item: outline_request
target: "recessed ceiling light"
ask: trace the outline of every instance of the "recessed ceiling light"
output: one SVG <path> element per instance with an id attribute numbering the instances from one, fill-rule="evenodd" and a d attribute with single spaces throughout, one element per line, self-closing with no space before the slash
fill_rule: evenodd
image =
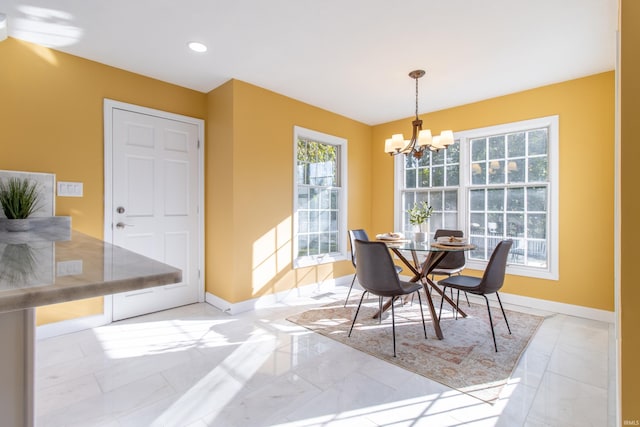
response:
<path id="1" fill-rule="evenodd" d="M 202 53 L 207 51 L 207 46 L 202 43 L 198 42 L 189 42 L 188 45 L 188 47 L 192 50 L 196 52 Z"/>

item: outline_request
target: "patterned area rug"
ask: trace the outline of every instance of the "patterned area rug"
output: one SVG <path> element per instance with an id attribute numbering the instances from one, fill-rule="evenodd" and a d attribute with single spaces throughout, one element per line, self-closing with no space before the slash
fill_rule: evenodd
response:
<path id="1" fill-rule="evenodd" d="M 441 323 L 444 339 L 439 341 L 435 336 L 428 307 L 423 299 L 428 339 L 425 341 L 417 299 L 402 306 L 397 301 L 395 308 L 397 357 L 393 358 L 391 312 L 390 308 L 383 316 L 382 323 L 372 317 L 378 308 L 377 296 L 364 301 L 351 337 L 347 336 L 358 302 L 359 296 L 345 307 L 340 301 L 290 316 L 287 320 L 379 358 L 487 402 L 494 403 L 516 366 L 521 355 L 544 318 L 537 316 L 506 310 L 512 334 L 509 334 L 495 297 L 490 298 L 498 348 L 497 354 L 493 345 L 486 306 L 472 303 L 470 307 L 461 302 L 461 307 L 468 315 L 467 319 L 460 317 L 456 320 L 445 302 Z M 440 299 L 434 298 L 435 307 L 439 309 Z"/>

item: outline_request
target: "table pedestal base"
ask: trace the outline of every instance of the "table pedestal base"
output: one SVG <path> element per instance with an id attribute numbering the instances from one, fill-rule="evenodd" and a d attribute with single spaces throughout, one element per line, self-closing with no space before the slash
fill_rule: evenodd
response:
<path id="1" fill-rule="evenodd" d="M 393 247 L 390 248 L 414 275 L 409 282 L 420 282 L 423 286 L 431 316 L 432 322 L 437 339 L 443 339 L 443 334 L 440 326 L 439 319 L 436 314 L 436 310 L 431 296 L 430 289 L 434 289 L 439 293 L 441 297 L 455 308 L 460 315 L 467 317 L 466 313 L 459 308 L 433 281 L 429 279 L 428 275 L 434 270 L 447 253 L 446 251 L 428 252 L 426 259 L 421 265 L 419 261 L 415 250 L 411 251 L 413 260 L 412 264 L 402 253 L 400 249 Z M 381 312 L 377 312 L 373 318 L 377 318 L 391 306 L 393 300 L 391 299 L 384 304 Z"/>

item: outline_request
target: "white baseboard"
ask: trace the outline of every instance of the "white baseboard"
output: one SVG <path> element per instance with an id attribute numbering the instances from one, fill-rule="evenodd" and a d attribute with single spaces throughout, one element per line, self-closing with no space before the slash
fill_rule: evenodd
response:
<path id="1" fill-rule="evenodd" d="M 334 290 L 336 286 L 350 285 L 352 276 L 343 276 L 339 278 L 325 281 L 271 294 L 237 303 L 231 303 L 208 292 L 205 294 L 205 302 L 229 314 L 234 315 L 240 313 L 270 306 L 283 302 L 290 298 L 312 296 Z"/>
<path id="2" fill-rule="evenodd" d="M 552 301 L 505 293 L 500 292 L 500 296 L 503 303 L 517 306 L 526 307 L 558 313 L 578 317 L 614 324 L 616 317 L 615 312 L 563 303 Z"/>
<path id="3" fill-rule="evenodd" d="M 212 294 L 206 293 L 205 301 L 215 307 L 232 315 L 279 303 L 291 297 L 307 296 L 332 290 L 337 286 L 349 286 L 354 275 L 349 275 L 319 284 L 314 284 L 237 303 L 231 303 Z M 505 306 L 513 306 L 512 309 L 524 311 L 528 308 L 562 314 L 615 324 L 615 312 L 569 304 L 500 292 L 501 299 Z M 484 305 L 484 299 L 479 296 L 469 295 L 470 300 Z M 405 280 L 409 280 L 409 277 L 401 276 Z"/>
<path id="4" fill-rule="evenodd" d="M 508 293 L 500 292 L 501 301 L 506 305 L 512 305 L 517 312 L 518 306 L 523 308 L 523 311 L 528 308 L 562 314 L 615 324 L 616 315 L 615 312 L 563 303 L 518 295 Z M 477 303 L 485 304 L 484 300 L 481 296 L 477 296 L 469 294 L 469 299 Z M 410 277 L 400 276 L 405 280 L 410 280 Z"/>
<path id="5" fill-rule="evenodd" d="M 66 334 L 72 333 L 105 325 L 110 323 L 111 321 L 110 317 L 103 314 L 91 316 L 66 320 L 62 321 L 38 326 L 36 329 L 36 339 L 40 340 Z"/>

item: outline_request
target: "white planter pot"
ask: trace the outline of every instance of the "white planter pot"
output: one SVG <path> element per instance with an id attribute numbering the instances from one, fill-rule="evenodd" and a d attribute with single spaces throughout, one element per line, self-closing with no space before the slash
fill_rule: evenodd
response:
<path id="1" fill-rule="evenodd" d="M 414 241 L 419 242 L 424 242 L 428 240 L 429 236 L 429 223 L 427 222 L 422 224 L 413 226 L 415 227 L 414 237 Z"/>
<path id="2" fill-rule="evenodd" d="M 6 222 L 6 230 L 9 231 L 14 232 L 27 231 L 31 228 L 30 220 L 27 218 L 23 219 L 8 219 Z"/>

